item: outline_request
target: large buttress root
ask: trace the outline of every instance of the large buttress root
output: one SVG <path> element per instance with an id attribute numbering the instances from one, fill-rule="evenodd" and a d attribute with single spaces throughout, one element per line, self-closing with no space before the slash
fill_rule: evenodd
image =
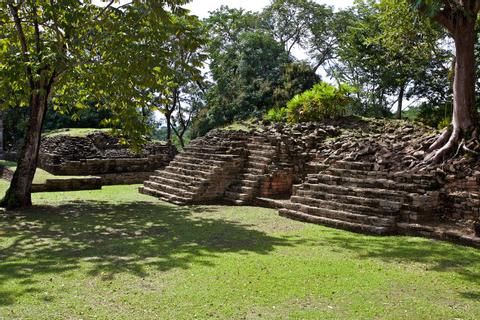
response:
<path id="1" fill-rule="evenodd" d="M 466 142 L 465 140 L 468 134 L 464 132 L 458 127 L 451 125 L 440 135 L 427 151 L 427 154 L 424 160 L 424 163 L 435 164 L 441 163 L 453 157 L 455 157 L 462 151 L 469 154 L 478 156 L 480 154 L 477 150 L 480 146 L 478 138 L 478 131 L 475 129 L 471 135 L 471 139 Z"/>

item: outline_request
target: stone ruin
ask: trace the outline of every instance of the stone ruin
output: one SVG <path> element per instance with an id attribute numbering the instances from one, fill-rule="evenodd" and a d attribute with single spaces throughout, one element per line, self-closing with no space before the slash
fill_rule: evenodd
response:
<path id="1" fill-rule="evenodd" d="M 480 247 L 480 238 L 473 231 L 480 218 L 480 160 L 456 161 L 435 167 L 426 167 L 421 165 L 424 153 L 437 133 L 421 125 L 398 121 L 353 118 L 327 123 L 309 123 L 292 126 L 280 124 L 267 125 L 255 124 L 247 131 L 214 130 L 204 137 L 192 141 L 165 169 L 156 171 L 140 188 L 140 192 L 180 205 L 218 203 L 267 206 L 277 208 L 280 214 L 290 218 L 358 232 L 377 234 L 411 234 L 452 240 Z"/>
<path id="2" fill-rule="evenodd" d="M 42 139 L 38 166 L 43 169 L 55 175 L 83 176 L 90 175 L 101 177 L 103 184 L 118 184 L 141 183 L 151 175 L 155 170 L 164 168 L 173 158 L 177 152 L 175 147 L 158 141 L 151 141 L 144 145 L 139 152 L 134 152 L 128 145 L 119 143 L 119 138 L 103 132 L 96 132 L 83 137 L 58 135 Z"/>

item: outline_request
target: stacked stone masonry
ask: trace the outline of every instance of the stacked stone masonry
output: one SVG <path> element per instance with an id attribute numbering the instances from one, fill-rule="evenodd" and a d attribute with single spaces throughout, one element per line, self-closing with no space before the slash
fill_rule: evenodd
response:
<path id="1" fill-rule="evenodd" d="M 163 170 L 157 170 L 144 184 L 139 190 L 141 193 L 155 196 L 163 200 L 182 205 L 200 203 L 209 203 L 220 200 L 224 195 L 225 191 L 243 168 L 245 156 L 245 147 L 247 135 L 241 132 L 230 132 L 223 136 L 210 135 L 204 138 L 193 141 Z"/>
<path id="2" fill-rule="evenodd" d="M 176 153 L 175 147 L 158 142 L 150 142 L 143 146 L 140 152 L 133 152 L 128 145 L 121 144 L 117 138 L 105 133 L 97 132 L 83 137 L 67 136 L 63 135 L 46 138 L 42 140 L 39 162 L 39 167 L 55 175 L 67 175 L 72 176 L 93 175 L 101 177 L 104 184 L 141 183 L 156 170 L 164 168 L 173 158 Z"/>
<path id="3" fill-rule="evenodd" d="M 283 203 L 284 208 L 279 210 L 280 214 L 291 218 L 359 232 L 378 234 L 395 234 L 396 221 L 413 222 L 432 221 L 439 204 L 438 183 L 434 176 L 423 175 L 415 175 L 400 172 L 393 174 L 373 170 L 374 164 L 370 163 L 339 161 L 330 166 L 326 166 L 322 173 L 308 175 L 304 183 L 295 186 L 290 201 Z"/>
<path id="4" fill-rule="evenodd" d="M 480 172 L 468 170 L 468 176 L 461 179 L 456 176 L 448 176 L 436 169 L 420 171 L 410 169 L 417 161 L 405 155 L 405 162 L 388 154 L 385 148 L 412 148 L 407 139 L 413 134 L 420 144 L 427 146 L 424 136 L 428 133 L 408 124 L 404 128 L 400 124 L 392 130 L 397 134 L 403 134 L 400 145 L 393 143 L 393 138 L 383 145 L 381 140 L 376 142 L 380 151 L 363 150 L 361 142 L 373 138 L 363 131 L 359 136 L 361 141 L 356 141 L 356 134 L 342 134 L 336 127 L 314 124 L 290 127 L 277 124 L 248 132 L 214 130 L 205 137 L 195 140 L 163 170 L 159 170 L 145 182 L 140 191 L 177 204 L 229 203 L 243 205 L 266 205 L 278 208 L 281 215 L 291 218 L 364 233 L 381 234 L 407 234 L 426 235 L 443 239 L 464 239 L 466 235 L 437 228 L 455 220 L 455 224 L 472 230 L 473 223 L 480 220 Z M 480 240 L 468 234 L 466 242 L 480 244 Z M 385 165 L 387 156 L 391 158 L 389 165 Z M 408 151 L 397 151 L 401 154 Z"/>

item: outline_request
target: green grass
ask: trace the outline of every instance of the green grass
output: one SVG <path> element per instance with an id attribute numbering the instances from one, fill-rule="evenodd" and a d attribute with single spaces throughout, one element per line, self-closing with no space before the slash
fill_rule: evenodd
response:
<path id="1" fill-rule="evenodd" d="M 42 136 L 45 137 L 51 137 L 63 135 L 65 136 L 80 137 L 85 137 L 90 134 L 97 132 L 103 132 L 107 133 L 111 132 L 111 128 L 61 128 L 63 129 L 58 129 L 43 133 Z"/>
<path id="2" fill-rule="evenodd" d="M 411 237 L 371 237 L 293 221 L 278 216 L 274 210 L 246 207 L 209 206 L 177 207 L 137 193 L 136 186 L 111 186 L 99 191 L 34 194 L 34 201 L 38 207 L 14 214 L 0 215 L 0 319 L 305 319 L 480 319 L 480 251 L 447 243 Z M 0 183 L 0 191 L 5 189 L 6 183 Z"/>
<path id="3" fill-rule="evenodd" d="M 33 182 L 33 184 L 45 184 L 47 179 L 68 179 L 66 180 L 72 179 L 85 178 L 92 177 L 90 176 L 57 176 L 50 173 L 42 169 L 38 168 L 37 167 L 35 174 Z M 0 166 L 6 167 L 12 171 L 16 171 L 16 163 L 11 161 L 1 160 L 0 161 Z"/>
<path id="4" fill-rule="evenodd" d="M 257 124 L 253 122 L 257 119 L 255 118 L 250 118 L 250 119 L 242 121 L 235 122 L 222 128 L 221 129 L 221 130 L 230 131 L 242 131 L 249 132 L 253 129 L 259 132 L 263 131 L 262 127 Z"/>

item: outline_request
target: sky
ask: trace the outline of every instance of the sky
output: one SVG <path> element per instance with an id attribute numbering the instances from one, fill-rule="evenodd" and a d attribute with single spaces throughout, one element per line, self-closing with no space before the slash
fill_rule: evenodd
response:
<path id="1" fill-rule="evenodd" d="M 219 8 L 220 6 L 225 5 L 231 7 L 238 8 L 242 8 L 246 10 L 255 11 L 260 11 L 272 1 L 268 0 L 194 0 L 185 6 L 191 10 L 192 14 L 199 16 L 201 18 L 206 18 L 209 12 Z M 330 5 L 336 8 L 344 8 L 352 5 L 354 0 L 314 0 L 315 2 L 323 4 Z"/>

